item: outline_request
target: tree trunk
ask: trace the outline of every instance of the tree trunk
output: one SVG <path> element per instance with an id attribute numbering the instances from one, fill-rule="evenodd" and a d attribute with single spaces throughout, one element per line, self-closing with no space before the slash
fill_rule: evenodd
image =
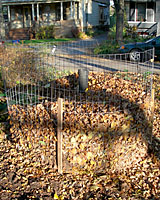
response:
<path id="1" fill-rule="evenodd" d="M 5 32 L 4 27 L 3 18 L 2 5 L 2 1 L 0 0 L 0 39 L 4 39 L 4 34 Z"/>
<path id="2" fill-rule="evenodd" d="M 124 0 L 114 0 L 115 9 L 116 13 L 116 41 L 120 44 L 122 43 L 123 39 L 123 32 L 124 16 Z"/>

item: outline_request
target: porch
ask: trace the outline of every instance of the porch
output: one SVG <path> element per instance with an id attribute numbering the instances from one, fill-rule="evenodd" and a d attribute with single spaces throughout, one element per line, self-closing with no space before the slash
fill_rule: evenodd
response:
<path id="1" fill-rule="evenodd" d="M 38 3 L 32 2 L 34 3 L 28 2 L 30 3 L 20 3 L 16 2 L 9 5 L 9 4 L 3 5 L 3 13 L 5 24 L 6 34 L 8 37 L 8 39 L 13 38 L 12 36 L 14 35 L 14 39 L 24 39 L 29 38 L 29 33 L 33 26 L 40 27 L 40 26 L 55 25 L 56 29 L 59 28 L 63 29 L 64 22 L 68 24 L 70 25 L 68 26 L 78 26 L 80 25 L 79 8 L 79 2 L 77 1 L 62 1 L 61 2 L 43 3 L 38 2 Z"/>
<path id="2" fill-rule="evenodd" d="M 125 0 L 126 17 L 129 25 L 137 27 L 137 32 L 140 34 L 147 34 L 145 35 L 151 34 L 155 34 L 157 30 L 156 13 L 156 1 L 154 0 L 132 0 L 134 1 Z"/>

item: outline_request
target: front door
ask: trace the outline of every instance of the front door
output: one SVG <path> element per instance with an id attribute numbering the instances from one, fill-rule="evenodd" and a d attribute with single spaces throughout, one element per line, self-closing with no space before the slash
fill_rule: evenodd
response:
<path id="1" fill-rule="evenodd" d="M 24 15 L 24 27 L 31 27 L 31 7 L 24 7 L 23 11 Z"/>

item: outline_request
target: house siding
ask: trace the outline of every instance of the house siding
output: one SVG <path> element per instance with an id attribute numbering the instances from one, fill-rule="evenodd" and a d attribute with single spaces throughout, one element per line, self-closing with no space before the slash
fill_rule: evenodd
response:
<path id="1" fill-rule="evenodd" d="M 160 1 L 157 1 L 156 4 L 156 22 L 158 23 L 157 26 L 157 35 L 160 35 Z"/>
<path id="2" fill-rule="evenodd" d="M 90 11 L 92 12 L 89 12 L 88 17 L 88 24 L 92 26 L 98 26 L 99 24 L 99 6 L 97 2 L 92 2 L 90 5 Z"/>
<path id="3" fill-rule="evenodd" d="M 89 1 L 88 5 L 88 9 L 86 11 L 85 9 L 84 19 L 83 17 L 84 22 L 84 26 L 87 27 L 95 27 L 100 25 L 101 24 L 109 25 L 109 6 L 106 5 L 95 1 Z M 104 14 L 106 18 L 103 22 L 100 22 L 100 5 L 104 10 Z M 84 8 L 84 10 L 86 6 L 85 4 Z"/>

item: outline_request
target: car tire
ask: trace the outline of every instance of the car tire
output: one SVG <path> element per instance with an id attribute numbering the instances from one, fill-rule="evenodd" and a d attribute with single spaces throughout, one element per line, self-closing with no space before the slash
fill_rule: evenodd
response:
<path id="1" fill-rule="evenodd" d="M 138 49 L 132 49 L 130 52 L 129 56 L 130 60 L 130 61 L 139 62 L 143 59 L 142 58 L 141 51 Z"/>

